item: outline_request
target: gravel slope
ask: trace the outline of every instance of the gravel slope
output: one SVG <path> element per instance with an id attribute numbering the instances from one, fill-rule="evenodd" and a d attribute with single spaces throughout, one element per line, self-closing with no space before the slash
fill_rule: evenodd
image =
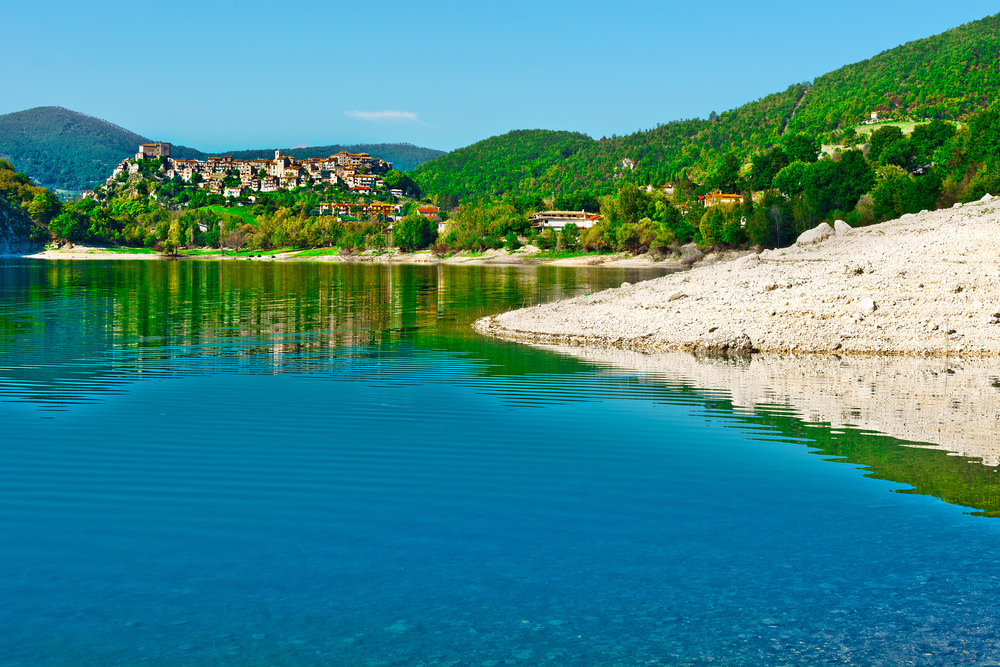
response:
<path id="1" fill-rule="evenodd" d="M 874 354 L 994 356 L 1000 351 L 1000 200 L 986 196 L 982 202 L 914 215 L 821 240 L 741 258 L 569 300 L 508 312 L 478 320 L 473 327 L 485 334 L 517 341 L 654 350 L 704 350 L 734 353 L 758 351 Z"/>

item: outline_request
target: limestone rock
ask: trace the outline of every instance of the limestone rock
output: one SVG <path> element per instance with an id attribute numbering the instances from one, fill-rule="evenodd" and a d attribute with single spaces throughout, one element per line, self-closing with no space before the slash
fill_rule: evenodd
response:
<path id="1" fill-rule="evenodd" d="M 812 229 L 804 232 L 797 238 L 796 245 L 805 245 L 822 241 L 835 234 L 835 230 L 827 223 L 823 222 Z"/>
<path id="2" fill-rule="evenodd" d="M 858 303 L 858 312 L 864 315 L 868 315 L 876 311 L 878 307 L 873 298 L 869 297 L 863 297 Z"/>
<path id="3" fill-rule="evenodd" d="M 724 329 L 713 328 L 702 340 L 700 347 L 713 352 L 719 352 L 731 354 L 747 354 L 753 351 L 753 344 L 748 335 L 744 332 L 734 332 Z"/>
<path id="4" fill-rule="evenodd" d="M 743 271 L 755 268 L 760 264 L 760 258 L 757 254 L 744 256 L 738 259 L 733 262 L 732 269 L 735 271 Z"/>
<path id="5" fill-rule="evenodd" d="M 834 229 L 837 236 L 842 236 L 847 234 L 851 232 L 853 228 L 849 224 L 842 220 L 836 220 L 834 224 Z"/>

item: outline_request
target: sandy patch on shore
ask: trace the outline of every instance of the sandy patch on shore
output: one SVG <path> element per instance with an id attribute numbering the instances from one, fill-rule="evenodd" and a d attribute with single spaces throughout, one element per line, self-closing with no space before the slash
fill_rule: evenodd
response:
<path id="1" fill-rule="evenodd" d="M 684 269 L 697 260 L 713 261 L 716 256 L 688 255 L 655 260 L 648 255 L 635 256 L 624 253 L 609 255 L 591 254 L 553 260 L 539 256 L 539 250 L 531 245 L 511 253 L 504 249 L 486 251 L 482 253 L 461 252 L 447 257 L 438 256 L 428 251 L 405 253 L 394 251 L 365 252 L 349 254 L 307 255 L 298 250 L 272 254 L 227 254 L 179 255 L 179 259 L 242 261 L 264 261 L 394 264 L 420 265 L 513 266 L 552 266 L 585 267 Z M 51 248 L 25 257 L 50 260 L 160 259 L 166 256 L 156 253 L 124 253 L 104 248 L 79 245 L 69 245 L 59 248 Z"/>
<path id="2" fill-rule="evenodd" d="M 921 355 L 1000 355 L 1000 264 L 996 253 L 1000 243 L 1000 200 L 992 200 L 909 216 L 817 242 L 698 267 L 693 270 L 565 301 L 518 310 L 481 319 L 473 325 L 480 332 L 511 340 L 544 343 L 617 347 L 649 351 L 702 349 L 742 353 L 757 351 Z"/>
<path id="3" fill-rule="evenodd" d="M 137 259 L 141 260 L 160 259 L 161 255 L 154 253 L 139 254 L 115 252 L 104 248 L 77 245 L 67 246 L 59 248 L 48 248 L 40 252 L 25 256 L 34 259 L 61 260 L 122 259 Z"/>
<path id="4" fill-rule="evenodd" d="M 632 268 L 652 268 L 675 269 L 687 268 L 695 261 L 701 260 L 712 261 L 715 255 L 706 257 L 697 252 L 695 256 L 687 255 L 657 259 L 647 255 L 634 256 L 627 253 L 621 253 L 604 255 L 590 254 L 558 259 L 550 259 L 539 256 L 540 251 L 535 246 L 526 246 L 513 252 L 502 249 L 492 249 L 480 253 L 462 252 L 445 257 L 438 256 L 428 251 L 409 253 L 402 253 L 395 251 L 368 252 L 345 255 L 337 254 L 313 256 L 303 256 L 297 253 L 288 253 L 281 257 L 285 261 L 312 261 L 341 263 L 424 264 L 479 266 L 546 266 Z"/>

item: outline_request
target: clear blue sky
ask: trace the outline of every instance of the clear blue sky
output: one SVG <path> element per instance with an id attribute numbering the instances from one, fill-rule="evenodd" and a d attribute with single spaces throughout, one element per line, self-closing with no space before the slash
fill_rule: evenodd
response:
<path id="1" fill-rule="evenodd" d="M 896 46 L 998 12 L 995 1 L 848 0 L 826 3 L 779 0 L 694 2 L 636 0 L 618 3 L 529 1 L 488 2 L 306 1 L 285 4 L 260 0 L 138 3 L 114 0 L 96 3 L 37 1 L 6 3 L 1 24 L 7 65 L 0 74 L 0 114 L 46 105 L 62 106 L 105 119 L 146 136 L 211 151 L 256 147 L 400 141 L 448 151 L 512 129 L 539 128 L 581 131 L 595 137 L 625 134 L 679 118 L 706 117 Z"/>

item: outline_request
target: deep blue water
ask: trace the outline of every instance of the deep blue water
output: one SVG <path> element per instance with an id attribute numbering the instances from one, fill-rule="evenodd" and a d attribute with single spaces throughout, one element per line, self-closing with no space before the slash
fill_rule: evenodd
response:
<path id="1" fill-rule="evenodd" d="M 993 664 L 999 660 L 1000 524 L 928 495 L 894 493 L 902 484 L 866 477 L 866 469 L 815 454 L 813 438 L 879 439 L 867 433 L 838 434 L 798 422 L 779 406 L 762 406 L 760 416 L 732 410 L 725 396 L 480 337 L 467 328 L 472 318 L 488 312 L 636 280 L 641 275 L 596 269 L 448 268 L 141 262 L 46 263 L 0 259 L 0 487 L 0 665 L 286 665 Z"/>

